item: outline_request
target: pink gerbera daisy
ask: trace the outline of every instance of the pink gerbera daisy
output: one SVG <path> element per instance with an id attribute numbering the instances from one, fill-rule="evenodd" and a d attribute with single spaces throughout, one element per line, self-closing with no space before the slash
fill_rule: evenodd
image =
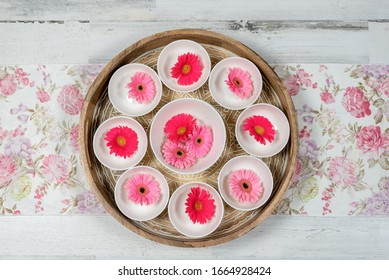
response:
<path id="1" fill-rule="evenodd" d="M 182 169 L 186 169 L 193 165 L 196 161 L 195 157 L 192 151 L 188 149 L 186 145 L 182 143 L 175 143 L 171 141 L 168 140 L 163 144 L 162 149 L 162 154 L 165 161 L 169 164 L 177 168 Z"/>
<path id="2" fill-rule="evenodd" d="M 149 103 L 155 96 L 156 92 L 156 88 L 154 80 L 147 74 L 143 72 L 136 72 L 131 78 L 131 82 L 126 85 L 126 89 L 127 87 L 129 89 L 128 93 L 128 97 L 130 98 L 134 98 L 138 103 Z"/>
<path id="3" fill-rule="evenodd" d="M 132 201 L 133 203 L 143 205 L 143 204 L 148 205 L 156 203 L 159 199 L 160 195 L 160 191 L 159 184 L 154 178 L 154 177 L 148 174 L 137 174 L 132 177 L 128 179 L 124 186 L 125 190 L 126 190 L 128 195 L 128 199 Z"/>
<path id="4" fill-rule="evenodd" d="M 106 140 L 106 145 L 110 150 L 110 154 L 115 154 L 115 156 L 124 157 L 124 159 L 131 156 L 135 153 L 138 148 L 138 137 L 134 130 L 126 126 L 118 126 L 109 130 L 106 134 L 104 140 Z"/>
<path id="5" fill-rule="evenodd" d="M 187 213 L 189 217 L 194 224 L 197 223 L 204 224 L 208 221 L 211 220 L 214 215 L 216 207 L 210 193 L 207 190 L 203 189 L 199 186 L 193 187 L 187 197 L 185 205 L 187 206 L 185 213 Z"/>
<path id="6" fill-rule="evenodd" d="M 189 136 L 190 142 L 189 140 L 188 145 L 189 149 L 193 151 L 196 157 L 203 157 L 207 155 L 212 147 L 213 141 L 213 134 L 211 129 L 205 126 L 196 126 L 193 130 L 193 131 Z"/>
<path id="7" fill-rule="evenodd" d="M 200 60 L 198 56 L 189 52 L 178 56 L 178 60 L 175 64 L 171 69 L 171 77 L 178 79 L 177 82 L 180 85 L 186 86 L 191 85 L 199 80 L 202 74 L 203 67 Z"/>
<path id="8" fill-rule="evenodd" d="M 274 139 L 275 135 L 275 131 L 271 122 L 266 118 L 262 116 L 258 115 L 253 116 L 245 119 L 243 123 L 244 132 L 245 131 L 249 131 L 249 134 L 254 137 L 256 141 L 262 143 L 260 144 L 266 145 L 266 144 L 265 140 L 269 141 L 270 144 Z"/>
<path id="9" fill-rule="evenodd" d="M 252 95 L 254 87 L 249 72 L 245 71 L 240 68 L 236 67 L 232 68 L 230 68 L 228 76 L 228 80 L 225 81 L 229 87 L 230 90 L 237 96 L 242 99 L 246 99 L 250 97 Z"/>
<path id="10" fill-rule="evenodd" d="M 251 170 L 247 169 L 240 169 L 232 172 L 228 179 L 229 185 L 229 189 L 232 196 L 240 202 L 249 202 L 253 203 L 258 201 L 260 197 L 262 197 L 264 190 L 263 186 L 257 174 Z"/>
<path id="11" fill-rule="evenodd" d="M 193 116 L 189 114 L 182 113 L 174 116 L 165 124 L 164 131 L 168 138 L 170 140 L 174 142 L 187 141 L 188 139 L 188 135 L 191 134 L 196 124 L 196 120 Z"/>

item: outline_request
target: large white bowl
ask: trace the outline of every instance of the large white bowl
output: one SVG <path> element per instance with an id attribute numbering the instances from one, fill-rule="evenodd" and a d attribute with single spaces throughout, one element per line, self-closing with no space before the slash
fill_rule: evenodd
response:
<path id="1" fill-rule="evenodd" d="M 219 174 L 218 181 L 219 191 L 224 201 L 229 205 L 234 208 L 238 210 L 244 211 L 248 211 L 256 209 L 264 205 L 266 201 L 270 198 L 273 188 L 273 177 L 271 172 L 268 166 L 261 160 L 257 158 L 250 156 L 240 156 L 231 159 L 224 165 Z M 253 203 L 244 203 L 239 201 L 234 198 L 230 192 L 229 187 L 229 177 L 231 173 L 240 169 L 249 169 L 256 173 L 260 179 L 262 183 L 264 188 L 264 192 L 261 198 L 257 202 Z"/>
<path id="2" fill-rule="evenodd" d="M 120 211 L 126 216 L 131 219 L 139 221 L 143 221 L 150 220 L 156 217 L 166 208 L 169 198 L 169 187 L 167 182 L 163 175 L 160 172 L 153 168 L 145 166 L 138 166 L 128 170 L 121 175 L 116 183 L 114 195 L 115 195 L 115 201 Z M 158 201 L 154 204 L 150 205 L 144 205 L 136 204 L 129 200 L 127 192 L 124 187 L 124 186 L 128 179 L 132 177 L 137 174 L 147 174 L 153 176 L 155 180 L 159 183 L 160 193 L 160 197 Z"/>
<path id="3" fill-rule="evenodd" d="M 270 157 L 280 152 L 285 147 L 288 142 L 290 134 L 290 128 L 288 120 L 283 112 L 278 108 L 272 105 L 263 103 L 259 103 L 251 106 L 242 112 L 238 118 L 235 129 L 235 134 L 239 144 L 246 152 L 254 156 L 261 157 Z M 266 146 L 256 141 L 254 137 L 250 135 L 248 131 L 244 131 L 243 126 L 244 119 L 255 115 L 260 115 L 266 117 L 273 125 L 273 127 L 276 132 L 274 140 L 270 143 L 266 140 Z"/>
<path id="4" fill-rule="evenodd" d="M 221 222 L 224 214 L 224 207 L 223 202 L 218 192 L 214 188 L 209 185 L 205 183 L 199 182 L 190 182 L 179 187 L 172 195 L 169 202 L 168 209 L 169 218 L 174 228 L 182 234 L 194 238 L 200 238 L 206 236 L 210 234 L 217 229 Z M 210 192 L 211 196 L 215 201 L 215 205 L 216 207 L 214 216 L 211 220 L 204 224 L 200 224 L 198 223 L 194 224 L 190 219 L 187 213 L 185 213 L 186 209 L 185 203 L 191 188 L 199 185 L 202 188 Z"/>
<path id="5" fill-rule="evenodd" d="M 226 140 L 226 132 L 224 123 L 218 112 L 209 104 L 197 99 L 186 98 L 175 100 L 167 104 L 158 111 L 153 120 L 150 127 L 150 142 L 152 150 L 156 158 L 167 168 L 175 172 L 183 174 L 192 174 L 202 172 L 214 164 L 219 158 L 223 152 Z M 165 162 L 161 149 L 166 137 L 164 131 L 165 124 L 174 116 L 181 113 L 192 114 L 197 119 L 197 123 L 201 125 L 205 125 L 211 128 L 213 133 L 213 145 L 209 153 L 204 157 L 198 159 L 196 163 L 187 169 L 179 169 Z"/>
<path id="6" fill-rule="evenodd" d="M 157 65 L 157 70 L 160 77 L 163 83 L 169 88 L 174 91 L 181 92 L 190 92 L 196 90 L 202 86 L 208 79 L 211 67 L 211 63 L 209 55 L 205 49 L 199 44 L 193 41 L 189 40 L 177 40 L 167 45 L 161 52 L 158 58 Z M 189 52 L 198 56 L 200 60 L 203 67 L 201 76 L 198 81 L 189 86 L 180 85 L 177 83 L 177 79 L 171 77 L 171 69 L 175 64 L 177 62 L 178 56 Z"/>
<path id="7" fill-rule="evenodd" d="M 261 73 L 255 65 L 250 61 L 244 58 L 238 57 L 231 57 L 224 59 L 215 65 L 211 72 L 209 80 L 209 88 L 214 100 L 222 106 L 228 109 L 233 110 L 240 110 L 245 108 L 252 104 L 257 100 L 261 93 L 263 84 L 262 77 Z M 242 99 L 235 95 L 229 88 L 226 82 L 230 69 L 235 67 L 238 67 L 245 71 L 249 72 L 254 88 L 251 97 L 246 99 Z"/>
<path id="8" fill-rule="evenodd" d="M 95 155 L 100 162 L 107 167 L 114 170 L 124 170 L 134 166 L 138 164 L 143 158 L 146 152 L 147 148 L 147 136 L 142 126 L 138 122 L 131 118 L 127 117 L 113 117 L 108 119 L 101 124 L 96 131 L 93 140 L 93 147 Z M 138 150 L 131 156 L 125 159 L 121 157 L 115 156 L 114 154 L 110 154 L 110 149 L 106 145 L 106 140 L 104 140 L 106 133 L 111 129 L 120 125 L 129 127 L 134 130 L 138 137 Z"/>
<path id="9" fill-rule="evenodd" d="M 109 98 L 111 102 L 116 109 L 124 114 L 131 116 L 139 116 L 144 115 L 150 112 L 159 104 L 162 94 L 162 84 L 156 72 L 151 68 L 143 64 L 136 63 L 132 63 L 123 66 L 116 70 L 112 76 L 109 82 L 108 88 L 108 92 Z M 131 77 L 137 72 L 143 72 L 150 76 L 153 80 L 155 84 L 156 92 L 155 97 L 148 103 L 144 103 L 140 104 L 134 99 L 128 97 L 128 88 L 125 86 L 131 81 Z"/>

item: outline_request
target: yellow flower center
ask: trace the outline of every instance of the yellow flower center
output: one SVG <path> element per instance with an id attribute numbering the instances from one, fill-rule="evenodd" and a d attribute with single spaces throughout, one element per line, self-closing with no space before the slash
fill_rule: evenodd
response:
<path id="1" fill-rule="evenodd" d="M 254 129 L 257 134 L 261 136 L 263 135 L 265 131 L 263 127 L 261 126 L 255 126 Z"/>
<path id="2" fill-rule="evenodd" d="M 184 74 L 188 74 L 191 70 L 191 66 L 189 64 L 185 64 L 182 68 L 182 73 Z"/>
<path id="3" fill-rule="evenodd" d="M 125 146 L 126 144 L 126 139 L 122 136 L 118 136 L 116 140 L 117 140 L 117 144 L 121 147 Z"/>
<path id="4" fill-rule="evenodd" d="M 246 180 L 242 180 L 240 184 L 241 186 L 241 188 L 243 191 L 250 192 L 252 187 L 250 182 L 249 182 Z"/>
<path id="5" fill-rule="evenodd" d="M 179 127 L 177 130 L 177 134 L 180 135 L 181 135 L 185 134 L 187 130 L 186 127 Z"/>
<path id="6" fill-rule="evenodd" d="M 196 201 L 194 205 L 195 210 L 197 211 L 201 211 L 203 208 L 203 203 L 200 201 Z"/>

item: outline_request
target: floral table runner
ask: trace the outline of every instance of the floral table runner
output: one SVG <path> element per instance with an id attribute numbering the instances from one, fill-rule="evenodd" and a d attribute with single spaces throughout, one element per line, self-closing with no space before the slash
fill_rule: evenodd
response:
<path id="1" fill-rule="evenodd" d="M 297 170 L 292 184 L 276 210 L 277 214 L 320 216 L 369 215 L 389 215 L 389 65 L 278 65 L 274 68 L 281 77 L 294 101 L 298 117 L 300 146 Z M 0 214 L 6 215 L 61 214 L 103 214 L 104 210 L 88 187 L 78 156 L 78 139 L 79 117 L 86 91 L 104 65 L 28 65 L 0 67 Z"/>

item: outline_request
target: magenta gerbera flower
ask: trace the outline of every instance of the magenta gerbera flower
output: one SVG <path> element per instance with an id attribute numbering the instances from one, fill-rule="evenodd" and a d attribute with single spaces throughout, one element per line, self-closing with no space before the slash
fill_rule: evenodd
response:
<path id="1" fill-rule="evenodd" d="M 225 81 L 229 87 L 230 90 L 237 96 L 242 99 L 246 99 L 250 97 L 252 95 L 254 87 L 249 72 L 245 71 L 240 68 L 236 67 L 232 68 L 230 68 L 228 76 L 228 80 Z"/>
<path id="2" fill-rule="evenodd" d="M 258 201 L 260 197 L 262 197 L 264 190 L 263 186 L 257 174 L 251 170 L 247 169 L 241 169 L 235 171 L 231 173 L 228 179 L 229 185 L 229 190 L 231 195 L 237 200 L 241 202 L 249 202 L 253 203 Z"/>
<path id="3" fill-rule="evenodd" d="M 199 80 L 202 74 L 203 67 L 200 60 L 198 56 L 189 52 L 178 56 L 177 62 L 175 64 L 171 69 L 171 77 L 176 78 L 179 85 L 187 86 L 191 85 Z"/>
<path id="4" fill-rule="evenodd" d="M 123 157 L 124 159 L 133 155 L 137 151 L 138 147 L 138 136 L 134 130 L 126 126 L 118 126 L 109 130 L 106 134 L 104 140 L 106 141 L 106 145 L 110 150 L 110 154 L 115 154 L 115 156 Z"/>
<path id="5" fill-rule="evenodd" d="M 136 72 L 131 78 L 131 82 L 126 85 L 126 89 L 127 87 L 129 89 L 128 93 L 128 97 L 130 98 L 134 98 L 138 103 L 149 103 L 155 96 L 156 92 L 156 88 L 154 80 L 147 74 L 143 72 Z"/>
<path id="6" fill-rule="evenodd" d="M 175 143 L 171 141 L 168 140 L 163 144 L 162 149 L 162 154 L 165 161 L 169 164 L 177 168 L 182 169 L 186 169 L 193 165 L 196 161 L 194 154 L 185 144 L 181 143 Z"/>
<path id="7" fill-rule="evenodd" d="M 197 223 L 204 224 L 208 221 L 211 220 L 214 215 L 216 207 L 214 203 L 215 201 L 211 196 L 211 195 L 207 190 L 203 189 L 199 186 L 193 187 L 187 197 L 185 205 L 187 206 L 185 213 L 187 213 L 189 217 L 194 224 Z"/>
<path id="8" fill-rule="evenodd" d="M 196 126 L 193 130 L 193 131 L 189 136 L 190 141 L 189 139 L 188 145 L 189 149 L 193 151 L 196 157 L 204 157 L 208 154 L 212 147 L 213 141 L 213 134 L 211 129 L 205 126 Z"/>
<path id="9" fill-rule="evenodd" d="M 170 140 L 174 142 L 187 141 L 188 139 L 188 135 L 191 134 L 196 124 L 196 120 L 193 116 L 189 114 L 182 113 L 174 116 L 165 124 L 164 131 L 168 138 Z"/>
<path id="10" fill-rule="evenodd" d="M 132 201 L 133 203 L 143 205 L 143 204 L 148 205 L 156 203 L 159 199 L 160 195 L 160 191 L 159 184 L 154 178 L 154 177 L 148 174 L 137 174 L 132 177 L 128 179 L 124 186 L 125 190 L 126 190 L 128 195 L 128 199 Z"/>
<path id="11" fill-rule="evenodd" d="M 256 141 L 262 143 L 260 144 L 266 145 L 266 139 L 269 143 L 273 142 L 275 135 L 275 131 L 271 122 L 265 117 L 259 115 L 255 115 L 253 116 L 245 119 L 243 123 L 244 132 L 245 131 L 249 131 L 249 134 L 254 137 Z"/>

